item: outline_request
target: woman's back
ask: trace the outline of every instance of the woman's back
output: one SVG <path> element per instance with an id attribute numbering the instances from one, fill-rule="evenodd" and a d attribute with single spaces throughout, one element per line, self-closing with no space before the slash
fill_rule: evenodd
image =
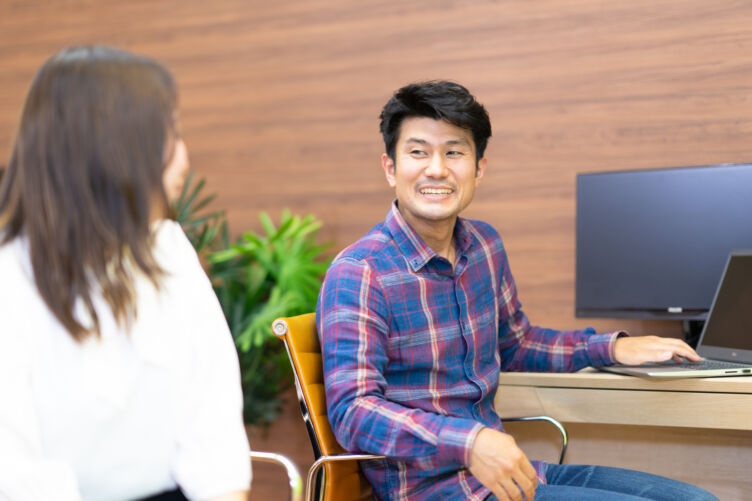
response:
<path id="1" fill-rule="evenodd" d="M 248 445 L 242 420 L 242 400 L 237 354 L 220 306 L 191 246 L 177 223 L 167 220 L 170 200 L 180 191 L 188 166 L 185 146 L 178 132 L 175 83 L 166 68 L 151 59 L 104 47 L 67 48 L 49 59 L 36 75 L 24 105 L 18 136 L 0 191 L 0 472 L 0 499 L 136 499 L 179 487 L 188 497 L 204 499 L 222 495 L 241 498 L 251 482 Z"/>
<path id="2" fill-rule="evenodd" d="M 247 445 L 240 415 L 242 407 L 236 356 L 222 313 L 194 252 L 178 225 L 170 221 L 158 222 L 155 255 L 167 273 L 158 292 L 147 278 L 137 275 L 138 314 L 128 335 L 119 327 L 101 298 L 94 300 L 100 315 L 101 339 L 91 338 L 78 344 L 57 321 L 36 292 L 23 239 L 17 239 L 0 248 L 0 349 L 0 384 L 9 386 L 3 408 L 12 409 L 14 436 L 3 448 L 4 477 L 11 477 L 22 490 L 9 499 L 76 499 L 64 496 L 64 486 L 77 481 L 83 499 L 134 499 L 175 487 L 175 480 L 189 497 L 204 498 L 234 489 L 243 490 L 249 485 Z M 5 492 L 0 479 L 0 493 Z"/>

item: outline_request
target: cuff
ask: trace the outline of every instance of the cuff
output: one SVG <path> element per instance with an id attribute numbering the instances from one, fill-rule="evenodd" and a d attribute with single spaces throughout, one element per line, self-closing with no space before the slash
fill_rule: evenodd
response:
<path id="1" fill-rule="evenodd" d="M 464 419 L 452 419 L 452 426 L 446 426 L 439 432 L 437 453 L 441 461 L 464 466 L 469 466 L 470 458 L 473 445 L 477 435 L 484 426 L 480 423 L 472 420 Z"/>
<path id="2" fill-rule="evenodd" d="M 614 349 L 616 340 L 621 337 L 630 335 L 624 331 L 617 331 L 609 333 L 592 335 L 588 340 L 588 353 L 590 360 L 590 365 L 596 368 L 614 364 L 615 360 Z"/>
<path id="3" fill-rule="evenodd" d="M 537 475 L 539 485 L 543 485 L 547 484 L 547 475 L 548 463 L 540 461 L 532 460 L 531 463 L 536 471 L 536 477 Z"/>

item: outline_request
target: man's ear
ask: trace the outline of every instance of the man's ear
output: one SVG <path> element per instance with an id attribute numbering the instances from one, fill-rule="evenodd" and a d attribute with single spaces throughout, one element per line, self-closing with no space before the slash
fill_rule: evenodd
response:
<path id="1" fill-rule="evenodd" d="M 483 176 L 487 165 L 487 161 L 486 157 L 482 157 L 477 163 L 476 168 L 475 179 L 476 177 L 476 186 L 479 184 L 480 180 Z"/>
<path id="2" fill-rule="evenodd" d="M 385 176 L 390 187 L 396 187 L 395 172 L 396 167 L 394 162 L 390 156 L 385 153 L 383 153 L 381 157 L 382 168 L 384 169 Z"/>

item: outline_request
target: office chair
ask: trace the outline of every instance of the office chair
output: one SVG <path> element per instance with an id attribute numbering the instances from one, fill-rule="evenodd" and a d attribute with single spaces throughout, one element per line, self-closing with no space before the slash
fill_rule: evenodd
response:
<path id="1" fill-rule="evenodd" d="M 297 395 L 316 460 L 306 476 L 306 500 L 335 501 L 351 500 L 358 501 L 372 499 L 372 488 L 361 471 L 358 460 L 383 459 L 384 456 L 365 454 L 349 454 L 340 445 L 335 438 L 328 419 L 324 386 L 322 355 L 313 312 L 292 317 L 279 318 L 272 323 L 273 333 L 284 342 L 293 370 Z M 568 441 L 568 436 L 565 428 L 560 422 L 549 416 L 535 416 L 533 417 L 505 418 L 501 421 L 545 421 L 555 426 L 561 434 L 562 441 L 558 464 L 563 463 Z M 320 486 L 315 487 L 317 475 L 323 465 L 324 471 Z"/>
<path id="2" fill-rule="evenodd" d="M 302 501 L 302 482 L 300 474 L 297 468 L 290 459 L 283 455 L 274 453 L 257 451 L 251 451 L 249 453 L 251 460 L 282 465 L 285 469 L 288 477 L 290 490 L 289 501 Z"/>

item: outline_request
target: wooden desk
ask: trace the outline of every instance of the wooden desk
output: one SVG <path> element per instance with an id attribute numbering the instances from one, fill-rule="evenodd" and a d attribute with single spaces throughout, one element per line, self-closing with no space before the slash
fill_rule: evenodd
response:
<path id="1" fill-rule="evenodd" d="M 749 474 L 752 467 L 752 377 L 658 380 L 652 380 L 612 374 L 587 369 L 574 374 L 526 373 L 502 373 L 495 404 L 501 416 L 517 416 L 546 414 L 565 422 L 570 433 L 570 447 L 566 462 L 616 466 L 646 471 L 701 485 L 723 500 L 752 499 L 752 479 Z M 542 440 L 543 429 L 531 429 L 515 424 L 506 428 L 518 439 L 530 457 L 550 458 L 555 445 L 555 434 Z"/>
<path id="2" fill-rule="evenodd" d="M 587 369 L 574 374 L 526 373 L 502 373 L 496 404 L 502 415 L 526 415 L 547 414 L 565 422 L 683 427 L 741 430 L 752 430 L 752 377 L 655 380 L 612 374 Z"/>

